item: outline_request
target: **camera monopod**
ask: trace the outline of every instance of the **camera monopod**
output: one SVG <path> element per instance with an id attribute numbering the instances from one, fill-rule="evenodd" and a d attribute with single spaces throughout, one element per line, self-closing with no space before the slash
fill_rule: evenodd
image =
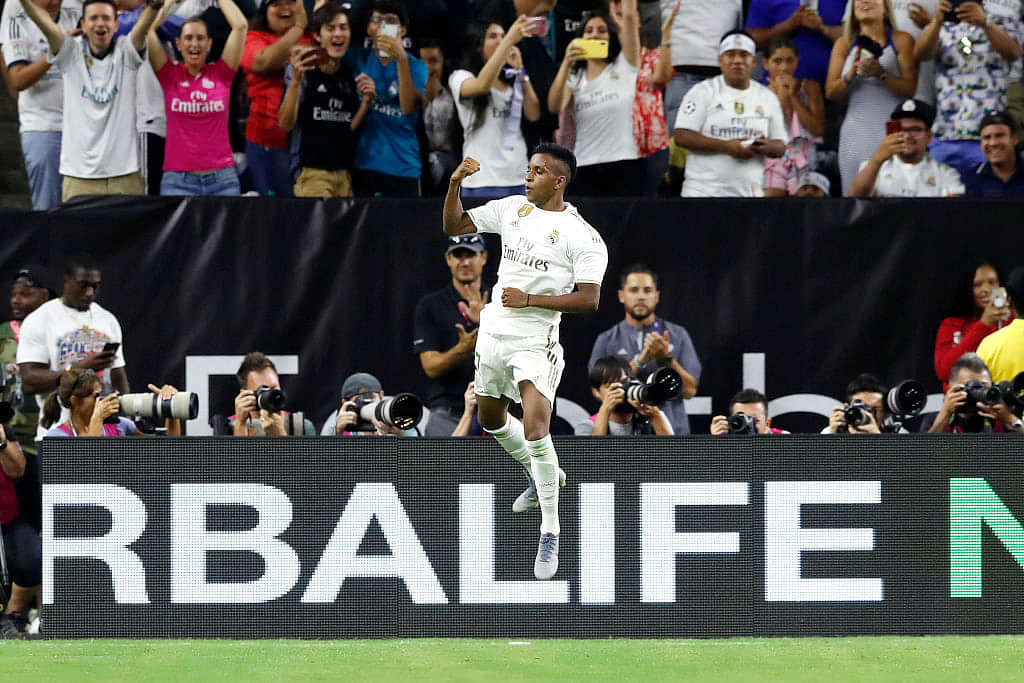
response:
<path id="1" fill-rule="evenodd" d="M 9 594 L 10 578 L 8 570 L 2 532 L 0 534 L 0 605 L 6 606 L 9 598 Z"/>

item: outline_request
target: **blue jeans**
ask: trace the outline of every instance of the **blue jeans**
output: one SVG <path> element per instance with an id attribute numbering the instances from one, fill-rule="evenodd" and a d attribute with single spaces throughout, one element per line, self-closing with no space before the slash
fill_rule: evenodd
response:
<path id="1" fill-rule="evenodd" d="M 986 159 L 981 149 L 980 141 L 974 140 L 961 140 L 945 141 L 934 138 L 929 145 L 928 152 L 933 158 L 952 167 L 961 174 L 974 172 L 980 164 L 984 163 Z"/>
<path id="2" fill-rule="evenodd" d="M 62 178 L 59 171 L 61 144 L 61 131 L 23 131 L 20 136 L 26 170 L 31 191 L 33 210 L 46 210 L 60 206 L 61 201 Z"/>
<path id="3" fill-rule="evenodd" d="M 497 199 L 509 196 L 518 195 L 525 195 L 525 184 L 518 186 L 488 186 L 476 188 L 471 188 L 463 187 L 461 190 L 461 196 L 467 198 L 478 198 Z"/>
<path id="4" fill-rule="evenodd" d="M 675 128 L 676 119 L 679 108 L 685 96 L 692 87 L 706 78 L 697 75 L 677 71 L 665 88 L 664 97 L 664 104 L 666 116 L 666 124 L 669 136 L 671 137 Z"/>
<path id="5" fill-rule="evenodd" d="M 195 195 L 240 196 L 240 185 L 235 168 L 231 166 L 214 172 L 206 173 L 183 172 L 177 171 L 164 171 L 160 187 L 160 194 L 165 196 L 170 195 L 184 195 L 191 196 Z"/>
<path id="6" fill-rule="evenodd" d="M 291 173 L 291 160 L 289 151 L 285 149 L 278 149 L 256 144 L 247 140 L 245 148 L 248 170 L 252 184 L 252 189 L 262 195 L 282 197 L 293 197 L 293 183 Z"/>

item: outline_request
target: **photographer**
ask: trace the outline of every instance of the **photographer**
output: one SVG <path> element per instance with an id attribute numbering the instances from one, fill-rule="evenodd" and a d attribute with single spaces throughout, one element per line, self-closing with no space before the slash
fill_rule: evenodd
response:
<path id="1" fill-rule="evenodd" d="M 118 416 L 121 407 L 120 397 L 116 392 L 102 396 L 103 382 L 93 370 L 71 367 L 60 375 L 58 389 L 47 397 L 42 411 L 41 424 L 49 429 L 46 433 L 46 437 L 111 436 L 136 436 L 145 435 L 132 419 Z M 169 385 L 159 388 L 151 384 L 147 387 L 164 401 L 177 393 L 177 389 Z M 165 424 L 168 436 L 180 436 L 182 432 L 181 420 L 167 418 Z M 69 417 L 64 421 L 60 420 L 62 407 L 69 410 Z"/>
<path id="2" fill-rule="evenodd" d="M 846 387 L 846 403 L 834 407 L 827 426 L 821 433 L 826 434 L 851 433 L 858 434 L 880 434 L 885 421 L 885 406 L 884 401 L 886 389 L 878 378 L 869 374 L 861 374 L 852 380 Z M 856 405 L 864 407 L 859 412 L 856 407 L 851 411 L 851 407 Z M 846 419 L 849 413 L 851 420 Z"/>
<path id="3" fill-rule="evenodd" d="M 311 422 L 302 416 L 302 429 L 288 428 L 294 421 L 291 413 L 282 409 L 285 399 L 274 363 L 263 353 L 256 351 L 246 354 L 236 374 L 240 389 L 234 400 L 235 414 L 231 417 L 233 436 L 288 436 L 290 431 L 293 435 L 314 436 L 316 432 Z M 295 413 L 297 419 L 302 413 Z"/>
<path id="4" fill-rule="evenodd" d="M 6 613 L 0 616 L 0 639 L 17 637 L 26 631 L 29 623 L 28 612 L 30 608 L 39 606 L 42 565 L 40 537 L 33 527 L 19 515 L 18 502 L 13 481 L 21 478 L 25 472 L 26 460 L 17 441 L 8 439 L 6 428 L 0 424 L 0 530 L 4 542 L 0 543 L 12 582 L 10 598 L 7 603 Z"/>
<path id="5" fill-rule="evenodd" d="M 364 405 L 384 400 L 384 395 L 379 380 L 371 374 L 359 372 L 348 377 L 342 385 L 342 404 L 327 419 L 321 431 L 322 436 L 347 436 L 371 434 L 397 436 L 420 436 L 415 428 L 403 430 L 374 418 L 368 423 L 360 418 L 359 409 Z"/>
<path id="6" fill-rule="evenodd" d="M 589 372 L 592 395 L 601 402 L 598 413 L 591 418 L 594 424 L 592 436 L 664 435 L 669 436 L 673 435 L 673 431 L 666 415 L 656 406 L 626 399 L 622 381 L 630 376 L 631 367 L 629 363 L 618 357 L 611 356 L 598 359 Z"/>
<path id="7" fill-rule="evenodd" d="M 722 415 L 717 415 L 711 420 L 710 433 L 714 435 L 735 434 L 788 434 L 789 432 L 771 427 L 771 420 L 768 416 L 768 401 L 765 395 L 754 389 L 748 388 L 740 391 L 731 398 L 729 404 L 729 417 Z"/>
<path id="8" fill-rule="evenodd" d="M 1024 423 L 1014 415 L 993 386 L 989 370 L 980 356 L 974 353 L 966 353 L 952 367 L 949 378 L 950 389 L 946 392 L 943 404 L 927 431 L 931 433 L 1024 432 Z"/>

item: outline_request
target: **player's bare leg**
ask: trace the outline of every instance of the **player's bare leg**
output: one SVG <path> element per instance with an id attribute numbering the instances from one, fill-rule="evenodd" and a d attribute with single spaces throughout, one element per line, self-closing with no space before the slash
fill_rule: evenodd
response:
<path id="1" fill-rule="evenodd" d="M 535 576 L 539 579 L 549 579 L 555 574 L 558 564 L 558 540 L 560 532 L 558 513 L 559 470 L 557 456 L 550 435 L 551 405 L 547 398 L 536 389 L 532 382 L 522 381 L 519 386 L 524 412 L 523 424 L 525 429 L 526 441 L 532 459 L 531 466 L 542 516 L 540 531 L 541 535 L 535 566 Z"/>

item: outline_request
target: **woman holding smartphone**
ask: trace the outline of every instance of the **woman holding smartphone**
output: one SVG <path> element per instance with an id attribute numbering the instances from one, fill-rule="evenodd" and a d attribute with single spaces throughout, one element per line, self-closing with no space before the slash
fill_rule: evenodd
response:
<path id="1" fill-rule="evenodd" d="M 551 113 L 558 114 L 571 104 L 576 126 L 575 154 L 578 162 L 578 172 L 573 184 L 574 194 L 597 196 L 637 196 L 643 193 L 643 168 L 633 131 L 633 109 L 640 61 L 639 16 L 635 2 L 622 4 L 622 19 L 619 28 L 605 10 L 597 12 L 584 23 L 580 37 L 569 43 L 562 63 L 549 91 L 547 105 Z"/>
<path id="2" fill-rule="evenodd" d="M 890 114 L 904 99 L 913 97 L 917 82 L 917 64 L 913 55 L 914 40 L 908 33 L 895 30 L 892 23 L 893 13 L 890 0 L 856 0 L 844 24 L 842 36 L 835 42 L 831 55 L 825 90 L 826 98 L 834 100 L 848 99 L 847 111 L 840 130 L 839 149 L 839 163 L 844 196 L 849 194 L 851 185 L 861 163 L 870 157 L 885 135 L 885 124 Z"/>
<path id="3" fill-rule="evenodd" d="M 953 365 L 964 353 L 975 352 L 984 338 L 1012 321 L 1014 317 L 1007 300 L 1006 290 L 1002 287 L 999 271 L 991 261 L 982 261 L 968 271 L 955 292 L 954 305 L 950 307 L 949 316 L 942 320 L 937 332 L 934 355 L 934 365 L 937 377 L 943 383 L 943 391 L 948 390 L 948 378 Z"/>
<path id="4" fill-rule="evenodd" d="M 70 367 L 60 375 L 58 389 L 49 395 L 44 404 L 41 424 L 48 428 L 47 437 L 110 436 L 133 436 L 142 435 L 134 421 L 123 417 L 117 417 L 116 422 L 104 422 L 118 414 L 120 407 L 120 399 L 116 393 L 101 397 L 103 382 L 94 371 L 75 367 Z M 181 420 L 168 418 L 165 422 L 168 436 L 181 436 Z M 151 384 L 147 387 L 165 400 L 177 393 L 176 389 L 168 384 L 159 389 Z M 60 420 L 61 406 L 70 409 L 70 416 L 67 421 L 56 424 Z"/>
<path id="5" fill-rule="evenodd" d="M 348 15 L 340 5 L 329 1 L 314 12 L 310 24 L 315 46 L 296 48 L 284 78 L 288 84 L 278 112 L 279 126 L 286 131 L 299 130 L 299 160 L 301 171 L 294 188 L 296 197 L 352 197 L 352 171 L 358 133 L 372 105 L 376 90 L 373 80 L 363 73 L 357 79 L 343 58 L 349 47 L 351 32 Z"/>
<path id="6" fill-rule="evenodd" d="M 540 102 L 523 64 L 523 59 L 516 45 L 526 35 L 540 26 L 536 18 L 520 16 L 506 32 L 499 24 L 493 23 L 484 28 L 476 27 L 470 31 L 475 38 L 467 69 L 456 70 L 449 78 L 449 87 L 455 99 L 458 116 L 464 130 L 463 157 L 471 157 L 479 161 L 481 170 L 463 181 L 462 196 L 493 199 L 525 193 L 524 178 L 528 155 L 521 125 L 523 115 L 530 121 L 538 121 L 541 113 Z"/>
<path id="7" fill-rule="evenodd" d="M 233 0 L 219 0 L 219 6 L 231 28 L 220 59 L 212 64 L 206 63 L 212 43 L 206 23 L 197 17 L 188 20 L 182 25 L 177 44 L 183 58 L 182 64 L 171 63 L 156 34 L 156 30 L 174 7 L 174 3 L 166 3 L 147 37 L 147 49 L 150 63 L 163 89 L 167 122 L 167 139 L 161 188 L 161 195 L 209 195 L 236 196 L 241 193 L 228 134 L 231 85 L 240 62 L 247 31 L 247 20 Z"/>

